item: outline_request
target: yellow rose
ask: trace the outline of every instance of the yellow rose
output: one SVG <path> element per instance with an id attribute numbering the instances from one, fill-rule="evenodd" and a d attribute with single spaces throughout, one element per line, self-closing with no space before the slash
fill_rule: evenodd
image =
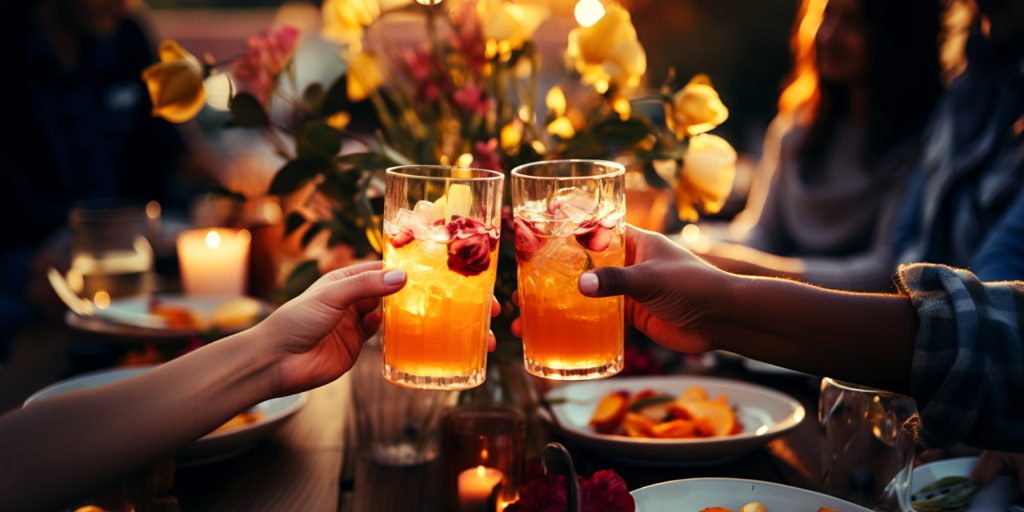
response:
<path id="1" fill-rule="evenodd" d="M 205 104 L 205 92 L 203 87 L 204 73 L 203 67 L 197 58 L 186 51 L 174 40 L 164 40 L 159 47 L 160 62 L 147 67 L 141 75 L 148 89 L 153 109 L 152 114 L 175 123 L 184 123 L 195 117 Z"/>
<path id="2" fill-rule="evenodd" d="M 380 16 L 380 6 L 378 0 L 326 0 L 322 6 L 323 29 L 322 34 L 324 38 L 340 43 L 347 44 L 352 52 L 358 52 L 361 48 L 362 36 L 366 27 L 374 23 Z"/>
<path id="3" fill-rule="evenodd" d="M 603 93 L 612 85 L 624 89 L 633 88 L 640 84 L 643 75 L 646 71 L 646 54 L 638 39 L 628 11 L 616 4 L 609 5 L 604 16 L 590 27 L 577 27 L 570 32 L 567 53 L 575 68 L 582 76 L 585 83 L 594 84 L 598 91 Z"/>
<path id="4" fill-rule="evenodd" d="M 682 173 L 676 183 L 676 200 L 681 220 L 693 221 L 697 220 L 697 212 L 694 206 L 698 205 L 705 213 L 714 214 L 721 210 L 732 189 L 735 175 L 736 152 L 727 141 L 715 135 L 701 134 L 690 138 L 689 145 L 685 155 Z"/>
<path id="5" fill-rule="evenodd" d="M 376 58 L 370 53 L 362 52 L 357 54 L 348 62 L 347 79 L 347 96 L 352 101 L 362 101 L 384 84 L 384 73 Z"/>
<path id="6" fill-rule="evenodd" d="M 496 43 L 496 47 L 509 51 L 519 49 L 531 38 L 538 27 L 548 16 L 547 10 L 541 7 L 524 5 L 498 0 L 482 0 L 476 4 L 476 10 L 481 32 L 486 41 Z"/>
<path id="7" fill-rule="evenodd" d="M 668 125 L 676 134 L 677 138 L 681 140 L 687 135 L 694 135 L 706 132 L 718 126 L 728 118 L 728 110 L 706 76 L 698 74 L 687 85 L 675 93 L 670 104 L 666 104 L 666 121 Z"/>

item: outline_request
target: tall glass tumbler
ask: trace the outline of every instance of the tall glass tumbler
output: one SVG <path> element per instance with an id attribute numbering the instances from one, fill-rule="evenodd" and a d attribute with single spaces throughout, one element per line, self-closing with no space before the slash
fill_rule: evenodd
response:
<path id="1" fill-rule="evenodd" d="M 614 162 L 591 160 L 554 160 L 523 165 L 512 171 L 512 196 L 514 208 L 519 293 L 525 365 L 528 372 L 541 377 L 560 380 L 580 380 L 607 377 L 617 373 L 623 368 L 624 314 L 622 297 L 588 298 L 578 291 L 578 278 L 586 271 L 598 267 L 625 266 L 625 203 L 624 166 Z"/>
<path id="2" fill-rule="evenodd" d="M 911 398 L 894 393 L 848 383 L 829 378 L 823 378 L 819 398 L 819 419 L 824 435 L 824 444 L 822 452 L 822 487 L 824 492 L 875 510 L 910 510 L 910 485 L 915 442 L 902 427 L 916 412 L 916 406 Z"/>
<path id="3" fill-rule="evenodd" d="M 384 269 L 405 269 L 409 281 L 401 291 L 384 299 L 384 377 L 392 383 L 419 389 L 466 389 L 482 384 L 486 375 L 486 345 L 496 273 L 503 182 L 503 173 L 488 170 L 416 165 L 390 168 L 386 172 L 384 227 Z"/>

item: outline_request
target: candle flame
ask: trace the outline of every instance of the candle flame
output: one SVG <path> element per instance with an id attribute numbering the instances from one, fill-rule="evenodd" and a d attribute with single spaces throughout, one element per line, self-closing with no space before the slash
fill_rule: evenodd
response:
<path id="1" fill-rule="evenodd" d="M 478 465 L 476 468 L 476 472 L 477 476 L 483 478 L 486 474 L 486 468 L 482 465 Z"/>
<path id="2" fill-rule="evenodd" d="M 214 230 L 210 230 L 207 234 L 205 238 L 205 244 L 209 249 L 214 250 L 218 248 L 221 244 L 221 238 L 219 234 Z"/>
<path id="3" fill-rule="evenodd" d="M 482 462 L 486 462 L 488 458 L 489 453 L 486 447 L 482 449 L 481 454 L 481 460 Z"/>
<path id="4" fill-rule="evenodd" d="M 579 0 L 575 6 L 574 13 L 576 21 L 583 27 L 590 27 L 599 21 L 605 14 L 605 8 L 600 0 Z"/>
<path id="5" fill-rule="evenodd" d="M 95 306 L 99 309 L 105 309 L 109 307 L 111 300 L 111 298 L 108 292 L 104 290 L 100 290 L 95 293 L 93 300 Z"/>

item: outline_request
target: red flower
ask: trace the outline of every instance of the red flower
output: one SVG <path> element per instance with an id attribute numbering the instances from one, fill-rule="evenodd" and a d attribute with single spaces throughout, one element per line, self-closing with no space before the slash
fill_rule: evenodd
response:
<path id="1" fill-rule="evenodd" d="M 402 247 L 414 240 L 414 235 L 413 230 L 407 227 L 404 227 L 399 229 L 396 233 L 390 235 L 389 240 L 392 246 L 397 249 Z"/>
<path id="2" fill-rule="evenodd" d="M 497 245 L 499 237 L 494 230 L 489 229 L 480 222 L 470 218 L 462 217 L 451 220 L 447 226 L 450 239 L 448 246 L 448 269 L 467 277 L 476 276 L 488 269 L 490 265 L 492 251 Z"/>
<path id="3" fill-rule="evenodd" d="M 468 113 L 483 116 L 487 115 L 488 103 L 484 95 L 484 91 L 479 87 L 472 83 L 468 83 L 453 92 L 452 97 L 453 102 L 460 108 Z"/>
<path id="4" fill-rule="evenodd" d="M 545 241 L 541 237 L 542 233 L 538 228 L 528 221 L 518 218 L 514 220 L 515 242 L 517 261 L 522 262 L 528 261 L 543 245 Z"/>
<path id="5" fill-rule="evenodd" d="M 291 58 L 299 37 L 299 32 L 295 27 L 286 26 L 276 30 L 268 29 L 256 35 L 250 36 L 247 41 L 247 53 L 235 59 L 232 65 L 231 74 L 240 91 L 247 92 L 259 99 L 262 104 L 266 105 L 273 87 L 275 78 Z"/>
<path id="6" fill-rule="evenodd" d="M 624 481 L 612 470 L 602 470 L 596 472 L 588 479 L 579 478 L 581 508 L 582 512 L 634 512 L 635 504 Z M 561 512 L 567 509 L 567 496 L 564 477 L 560 475 L 543 475 L 530 479 L 530 467 L 527 471 L 528 482 L 521 488 L 519 501 L 508 506 L 505 512 Z"/>
<path id="7" fill-rule="evenodd" d="M 496 138 L 492 138 L 485 142 L 481 141 L 476 142 L 472 154 L 474 158 L 471 165 L 474 167 L 491 170 L 501 171 L 503 168 L 498 146 L 498 142 Z"/>
<path id="8" fill-rule="evenodd" d="M 584 247 L 590 250 L 599 252 L 604 250 L 611 244 L 613 232 L 611 228 L 605 226 L 597 220 L 590 219 L 583 222 L 579 226 L 574 232 L 577 242 Z"/>

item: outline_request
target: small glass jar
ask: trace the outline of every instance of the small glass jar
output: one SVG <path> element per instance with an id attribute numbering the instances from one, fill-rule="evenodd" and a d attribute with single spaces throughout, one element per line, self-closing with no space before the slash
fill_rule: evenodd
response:
<path id="1" fill-rule="evenodd" d="M 73 290 L 80 295 L 101 304 L 109 299 L 151 293 L 153 289 L 153 250 L 145 236 L 147 220 L 144 206 L 107 201 L 90 201 L 77 204 L 70 212 L 69 225 L 72 233 L 71 250 L 72 259 L 67 278 Z"/>
<path id="2" fill-rule="evenodd" d="M 444 471 L 445 510 L 461 512 L 495 511 L 488 506 L 494 501 L 497 510 L 502 510 L 504 506 L 517 500 L 523 474 L 525 455 L 525 418 L 521 410 L 510 405 L 492 404 L 459 406 L 442 419 L 442 456 Z M 488 490 L 500 485 L 492 494 Z"/>

